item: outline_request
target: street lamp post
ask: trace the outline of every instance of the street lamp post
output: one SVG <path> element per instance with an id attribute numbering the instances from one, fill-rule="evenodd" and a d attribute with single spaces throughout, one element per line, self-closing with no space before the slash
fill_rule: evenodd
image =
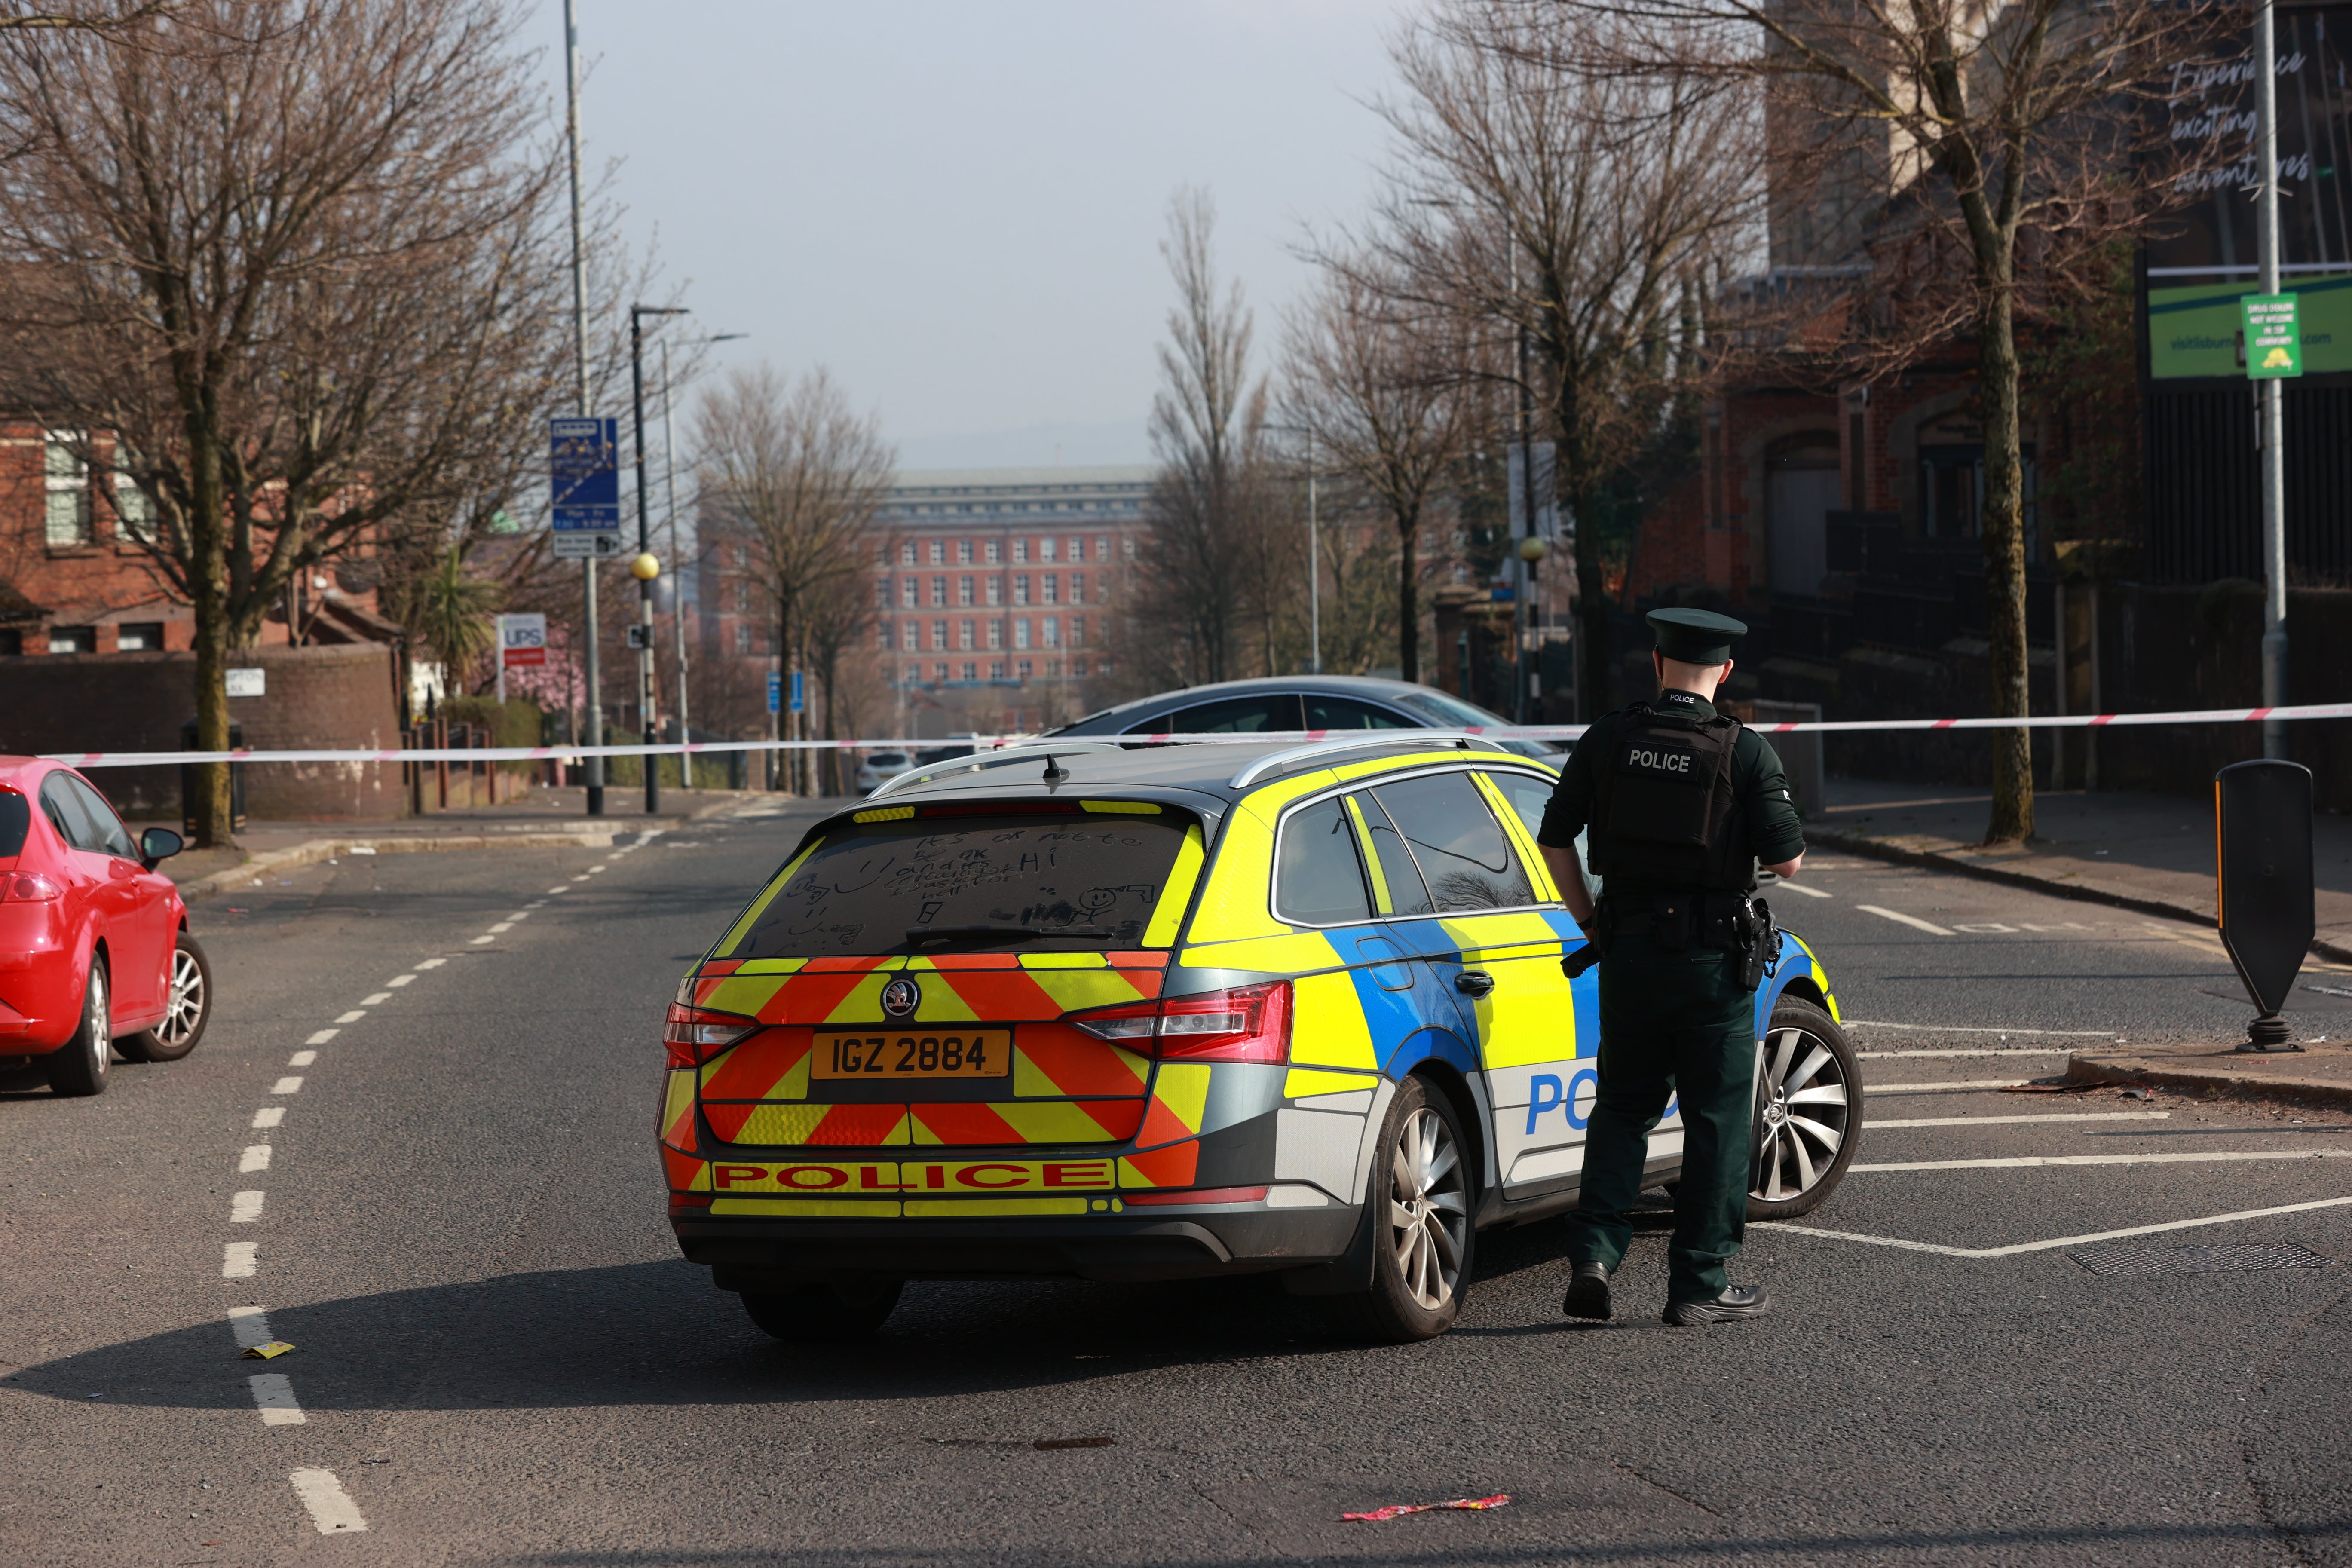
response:
<path id="1" fill-rule="evenodd" d="M 1523 565 L 1523 576 L 1530 625 L 1540 625 L 1534 619 L 1534 604 L 1538 565 L 1548 552 L 1548 542 L 1533 531 L 1531 521 L 1530 532 L 1518 542 L 1517 553 Z M 1531 688 L 1535 685 L 1535 673 L 1528 668 L 1528 639 L 1523 637 L 1520 644 L 1518 665 L 1518 681 L 1521 696 L 1521 723 L 1528 721 L 1530 715 L 1528 710 L 1532 700 Z"/>
<path id="2" fill-rule="evenodd" d="M 571 226 L 577 411 L 583 417 L 592 416 L 586 319 L 586 269 L 583 230 L 579 99 L 580 60 L 575 0 L 565 0 L 564 10 Z M 583 604 L 584 626 L 583 707 L 590 747 L 603 745 L 596 560 L 592 556 L 583 560 Z M 604 764 L 603 756 L 592 753 L 584 759 L 585 806 L 587 816 L 602 816 L 604 809 Z"/>
<path id="3" fill-rule="evenodd" d="M 646 448 L 642 353 L 643 317 L 688 314 L 682 308 L 632 305 L 630 310 L 633 401 L 639 554 L 630 569 L 640 584 L 639 684 L 642 742 L 648 747 L 658 744 L 654 652 L 654 584 L 659 569 L 649 545 L 649 500 Z M 658 811 L 658 758 L 650 752 L 644 757 L 645 808 L 649 816 Z"/>
<path id="4" fill-rule="evenodd" d="M 660 339 L 663 417 L 665 435 L 666 516 L 674 571 L 682 571 L 684 558 L 677 516 L 672 386 L 669 362 L 670 340 Z M 683 788 L 694 788 L 692 753 L 685 749 L 690 742 L 687 639 L 683 604 L 684 580 L 681 575 L 673 582 L 673 624 L 677 689 L 677 711 L 680 736 Z M 737 332 L 716 334 L 692 341 L 702 344 L 743 339 L 750 334 Z"/>

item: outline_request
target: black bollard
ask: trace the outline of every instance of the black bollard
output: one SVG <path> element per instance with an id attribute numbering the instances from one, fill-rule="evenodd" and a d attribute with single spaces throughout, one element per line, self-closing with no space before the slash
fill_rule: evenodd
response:
<path id="1" fill-rule="evenodd" d="M 2315 910 L 2313 858 L 2313 775 L 2307 767 L 2284 761 L 2256 760 L 2226 766 L 2215 775 L 2219 934 L 2258 1013 L 2241 1052 L 2300 1051 L 2285 1021 L 2280 1016 L 2315 933 Z"/>

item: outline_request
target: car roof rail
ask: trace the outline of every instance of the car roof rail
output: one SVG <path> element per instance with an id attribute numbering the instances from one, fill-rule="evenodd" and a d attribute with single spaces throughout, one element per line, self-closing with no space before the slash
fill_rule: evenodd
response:
<path id="1" fill-rule="evenodd" d="M 1074 740 L 1056 743 L 1034 744 L 972 753 L 901 773 L 881 784 L 865 798 L 870 801 L 898 790 L 900 786 L 929 782 L 958 773 L 974 773 L 1015 762 L 1078 753 L 1122 752 L 1129 748 L 1116 742 Z"/>
<path id="2" fill-rule="evenodd" d="M 1324 756 L 1378 746 L 1424 745 L 1430 749 L 1490 750 L 1505 757 L 1517 756 L 1495 742 L 1465 731 L 1423 730 L 1389 730 L 1365 732 L 1349 738 L 1328 740 L 1269 753 L 1252 762 L 1231 779 L 1229 787 L 1239 789 L 1302 763 Z"/>

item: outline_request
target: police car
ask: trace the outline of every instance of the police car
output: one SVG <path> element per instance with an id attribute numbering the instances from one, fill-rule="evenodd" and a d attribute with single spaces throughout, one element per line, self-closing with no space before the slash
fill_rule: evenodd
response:
<path id="1" fill-rule="evenodd" d="M 878 1327 L 909 1279 L 1139 1280 L 1270 1271 L 1379 1340 L 1426 1339 L 1452 1324 L 1473 1277 L 1476 1231 L 1547 1217 L 1574 1205 L 1597 1042 L 1596 975 L 1562 973 L 1583 939 L 1559 904 L 1532 837 L 1556 777 L 1544 764 L 1465 736 L 1420 731 L 1296 745 L 1059 742 L 918 767 L 812 829 L 681 984 L 668 1014 L 659 1138 L 672 1225 L 683 1251 L 780 1339 L 842 1338 Z M 1856 1065 L 1822 964 L 1792 936 L 1759 992 L 1758 1216 L 1801 1214 L 1829 1194 L 1853 1156 L 1862 1115 Z M 1673 1107 L 1651 1141 L 1650 1174 L 1674 1180 L 1682 1138 Z"/>

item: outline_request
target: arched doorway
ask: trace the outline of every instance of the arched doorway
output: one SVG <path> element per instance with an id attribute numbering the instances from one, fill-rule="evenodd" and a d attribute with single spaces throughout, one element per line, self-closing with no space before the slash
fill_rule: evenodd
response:
<path id="1" fill-rule="evenodd" d="M 1841 469 L 1838 439 L 1832 432 L 1816 431 L 1784 437 L 1767 450 L 1765 498 L 1769 584 L 1776 592 L 1807 595 L 1816 594 L 1826 573 L 1826 512 L 1840 504 Z"/>

